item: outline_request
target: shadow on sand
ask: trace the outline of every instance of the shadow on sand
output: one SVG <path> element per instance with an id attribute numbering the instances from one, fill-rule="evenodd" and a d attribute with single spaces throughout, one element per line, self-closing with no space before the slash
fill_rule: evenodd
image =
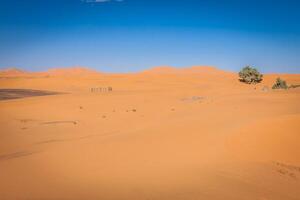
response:
<path id="1" fill-rule="evenodd" d="M 0 89 L 0 101 L 3 100 L 17 99 L 22 98 L 38 96 L 54 95 L 61 94 L 63 93 L 48 91 L 37 90 L 25 89 Z"/>

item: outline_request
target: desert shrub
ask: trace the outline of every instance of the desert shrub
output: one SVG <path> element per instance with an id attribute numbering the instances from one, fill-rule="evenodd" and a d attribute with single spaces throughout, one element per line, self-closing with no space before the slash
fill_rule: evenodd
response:
<path id="1" fill-rule="evenodd" d="M 286 81 L 283 80 L 279 78 L 277 78 L 275 83 L 272 87 L 272 89 L 287 89 L 288 87 Z"/>
<path id="2" fill-rule="evenodd" d="M 300 85 L 290 85 L 289 88 L 296 88 L 300 87 Z"/>
<path id="3" fill-rule="evenodd" d="M 262 81 L 263 75 L 256 69 L 252 67 L 248 66 L 244 67 L 239 73 L 240 81 L 243 82 L 247 83 L 248 84 L 254 84 L 258 83 Z"/>

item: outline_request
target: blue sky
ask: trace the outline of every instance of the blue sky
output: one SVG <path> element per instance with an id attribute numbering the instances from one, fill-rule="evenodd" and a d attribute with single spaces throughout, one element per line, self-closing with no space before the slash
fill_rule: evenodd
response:
<path id="1" fill-rule="evenodd" d="M 129 72 L 141 70 L 155 66 L 168 65 L 178 67 L 183 67 L 197 65 L 212 65 L 223 69 L 236 71 L 246 65 L 253 65 L 263 72 L 277 72 L 300 73 L 300 1 L 296 0 L 175 0 L 0 0 L 0 68 L 11 67 L 18 67 L 26 70 L 37 71 L 44 70 L 51 67 L 86 66 L 108 72 Z"/>

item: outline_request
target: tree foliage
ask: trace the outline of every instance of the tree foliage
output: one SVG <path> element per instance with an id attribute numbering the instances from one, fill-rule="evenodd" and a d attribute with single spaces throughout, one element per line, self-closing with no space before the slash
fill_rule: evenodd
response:
<path id="1" fill-rule="evenodd" d="M 243 82 L 247 83 L 248 84 L 254 84 L 258 83 L 262 81 L 263 75 L 256 69 L 252 67 L 248 66 L 244 67 L 239 73 L 240 81 Z"/>

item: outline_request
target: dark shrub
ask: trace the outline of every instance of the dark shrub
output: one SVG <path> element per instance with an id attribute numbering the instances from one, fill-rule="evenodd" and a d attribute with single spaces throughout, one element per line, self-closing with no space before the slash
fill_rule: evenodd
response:
<path id="1" fill-rule="evenodd" d="M 272 87 L 272 89 L 287 89 L 288 87 L 286 81 L 283 80 L 279 78 L 277 78 L 275 83 Z"/>
<path id="2" fill-rule="evenodd" d="M 258 71 L 258 70 L 249 66 L 247 66 L 243 68 L 239 73 L 240 81 L 243 82 L 247 83 L 248 84 L 255 84 L 261 82 L 262 80 L 263 75 L 259 72 Z"/>
<path id="3" fill-rule="evenodd" d="M 296 88 L 300 87 L 300 85 L 290 85 L 289 88 Z"/>

